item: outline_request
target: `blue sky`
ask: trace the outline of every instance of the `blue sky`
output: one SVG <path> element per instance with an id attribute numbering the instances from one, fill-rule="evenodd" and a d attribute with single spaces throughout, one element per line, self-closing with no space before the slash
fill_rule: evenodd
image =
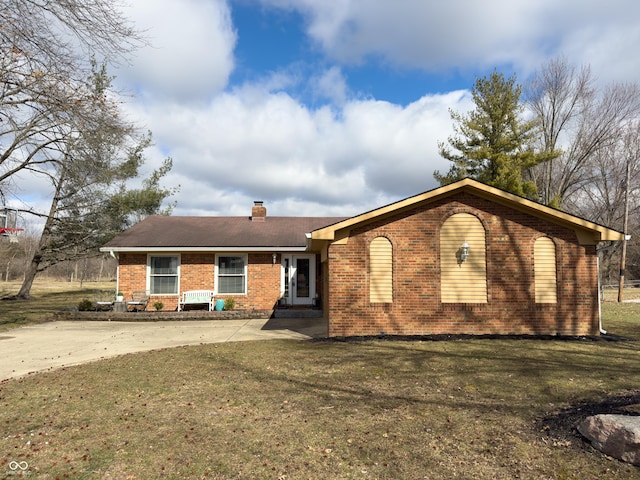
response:
<path id="1" fill-rule="evenodd" d="M 231 5 L 232 22 L 238 34 L 235 50 L 236 67 L 230 79 L 231 84 L 240 84 L 260 78 L 264 73 L 288 69 L 298 70 L 303 75 L 311 75 L 333 64 L 331 59 L 324 57 L 322 49 L 305 34 L 305 17 L 297 11 L 260 7 L 254 2 L 236 2 Z M 394 65 L 376 56 L 353 64 L 340 64 L 342 73 L 353 94 L 362 98 L 374 98 L 405 106 L 421 97 L 426 93 L 435 93 L 467 88 L 474 82 L 476 71 L 469 69 L 462 76 L 457 68 L 444 72 L 428 72 L 423 69 Z M 328 99 L 315 96 L 313 87 L 303 83 L 293 90 L 305 104 L 317 106 Z"/>
<path id="2" fill-rule="evenodd" d="M 253 200 L 264 200 L 269 215 L 354 215 L 436 187 L 433 170 L 448 170 L 448 163 L 439 156 L 437 144 L 453 133 L 449 110 L 465 113 L 473 107 L 469 93 L 475 79 L 496 69 L 523 82 L 546 62 L 563 55 L 576 69 L 588 64 L 600 87 L 615 82 L 637 83 L 640 76 L 640 62 L 636 61 L 640 35 L 640 3 L 635 0 L 531 0 L 439 1 L 414 0 L 131 0 L 123 13 L 144 32 L 152 45 L 137 50 L 128 65 L 111 70 L 119 88 L 134 95 L 126 97 L 125 113 L 140 126 L 153 132 L 155 145 L 147 151 L 147 173 L 171 155 L 174 165 L 164 184 L 180 187 L 175 215 L 249 215 Z M 42 183 L 32 183 L 32 191 L 46 191 Z M 49 197 L 41 196 L 41 210 L 47 210 Z"/>

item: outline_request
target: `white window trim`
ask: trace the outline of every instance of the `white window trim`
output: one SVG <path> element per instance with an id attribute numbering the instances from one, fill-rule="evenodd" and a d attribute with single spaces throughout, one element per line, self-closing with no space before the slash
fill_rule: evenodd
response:
<path id="1" fill-rule="evenodd" d="M 225 295 L 248 296 L 248 253 L 228 252 L 230 253 L 217 254 L 215 255 L 214 278 L 215 286 L 214 293 L 216 294 Z M 219 283 L 219 257 L 243 257 L 244 263 L 244 293 L 218 293 Z"/>
<path id="2" fill-rule="evenodd" d="M 146 290 L 150 292 L 150 295 L 163 296 L 179 296 L 181 289 L 181 255 L 177 253 L 175 254 L 155 254 L 151 253 L 147 255 L 146 278 Z M 177 265 L 177 292 L 173 294 L 154 294 L 151 290 L 151 257 L 177 257 L 178 260 Z"/>

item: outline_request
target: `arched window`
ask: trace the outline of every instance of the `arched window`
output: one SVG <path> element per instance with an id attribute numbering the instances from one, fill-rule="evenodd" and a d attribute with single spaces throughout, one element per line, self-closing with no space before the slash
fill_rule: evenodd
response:
<path id="1" fill-rule="evenodd" d="M 486 263 L 485 234 L 484 226 L 476 216 L 466 213 L 459 213 L 451 216 L 443 223 L 440 234 L 441 299 L 442 303 L 487 303 Z M 463 250 L 463 245 L 468 247 L 468 256 Z"/>
<path id="2" fill-rule="evenodd" d="M 370 262 L 370 303 L 391 303 L 393 300 L 393 263 L 392 244 L 386 237 L 377 237 L 371 242 L 369 250 Z"/>
<path id="3" fill-rule="evenodd" d="M 557 303 L 556 265 L 556 253 L 554 241 L 547 237 L 539 237 L 534 244 L 534 277 L 535 299 L 535 303 Z"/>

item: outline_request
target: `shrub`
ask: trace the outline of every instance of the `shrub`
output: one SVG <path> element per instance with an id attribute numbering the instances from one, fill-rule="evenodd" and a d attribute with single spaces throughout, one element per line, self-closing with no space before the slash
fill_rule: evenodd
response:
<path id="1" fill-rule="evenodd" d="M 157 312 L 163 309 L 164 305 L 162 302 L 158 301 L 153 304 L 153 305 Z"/>
<path id="2" fill-rule="evenodd" d="M 90 300 L 84 299 L 78 303 L 78 310 L 81 311 L 88 311 L 93 310 L 95 309 L 94 305 Z"/>
<path id="3" fill-rule="evenodd" d="M 235 299 L 232 297 L 228 297 L 230 298 L 226 298 L 224 304 L 224 309 L 227 310 L 233 310 L 235 306 Z"/>

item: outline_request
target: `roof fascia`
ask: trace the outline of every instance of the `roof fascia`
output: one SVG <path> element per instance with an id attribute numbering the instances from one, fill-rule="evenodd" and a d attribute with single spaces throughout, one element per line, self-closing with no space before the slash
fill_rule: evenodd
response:
<path id="1" fill-rule="evenodd" d="M 307 251 L 307 246 L 297 247 L 280 247 L 276 246 L 268 247 L 245 247 L 241 246 L 233 247 L 149 247 L 117 247 L 101 247 L 99 251 L 107 253 L 113 252 L 116 253 L 143 253 L 166 252 L 176 252 L 180 253 L 189 252 L 271 252 L 275 251 L 282 252 L 302 252 Z"/>

